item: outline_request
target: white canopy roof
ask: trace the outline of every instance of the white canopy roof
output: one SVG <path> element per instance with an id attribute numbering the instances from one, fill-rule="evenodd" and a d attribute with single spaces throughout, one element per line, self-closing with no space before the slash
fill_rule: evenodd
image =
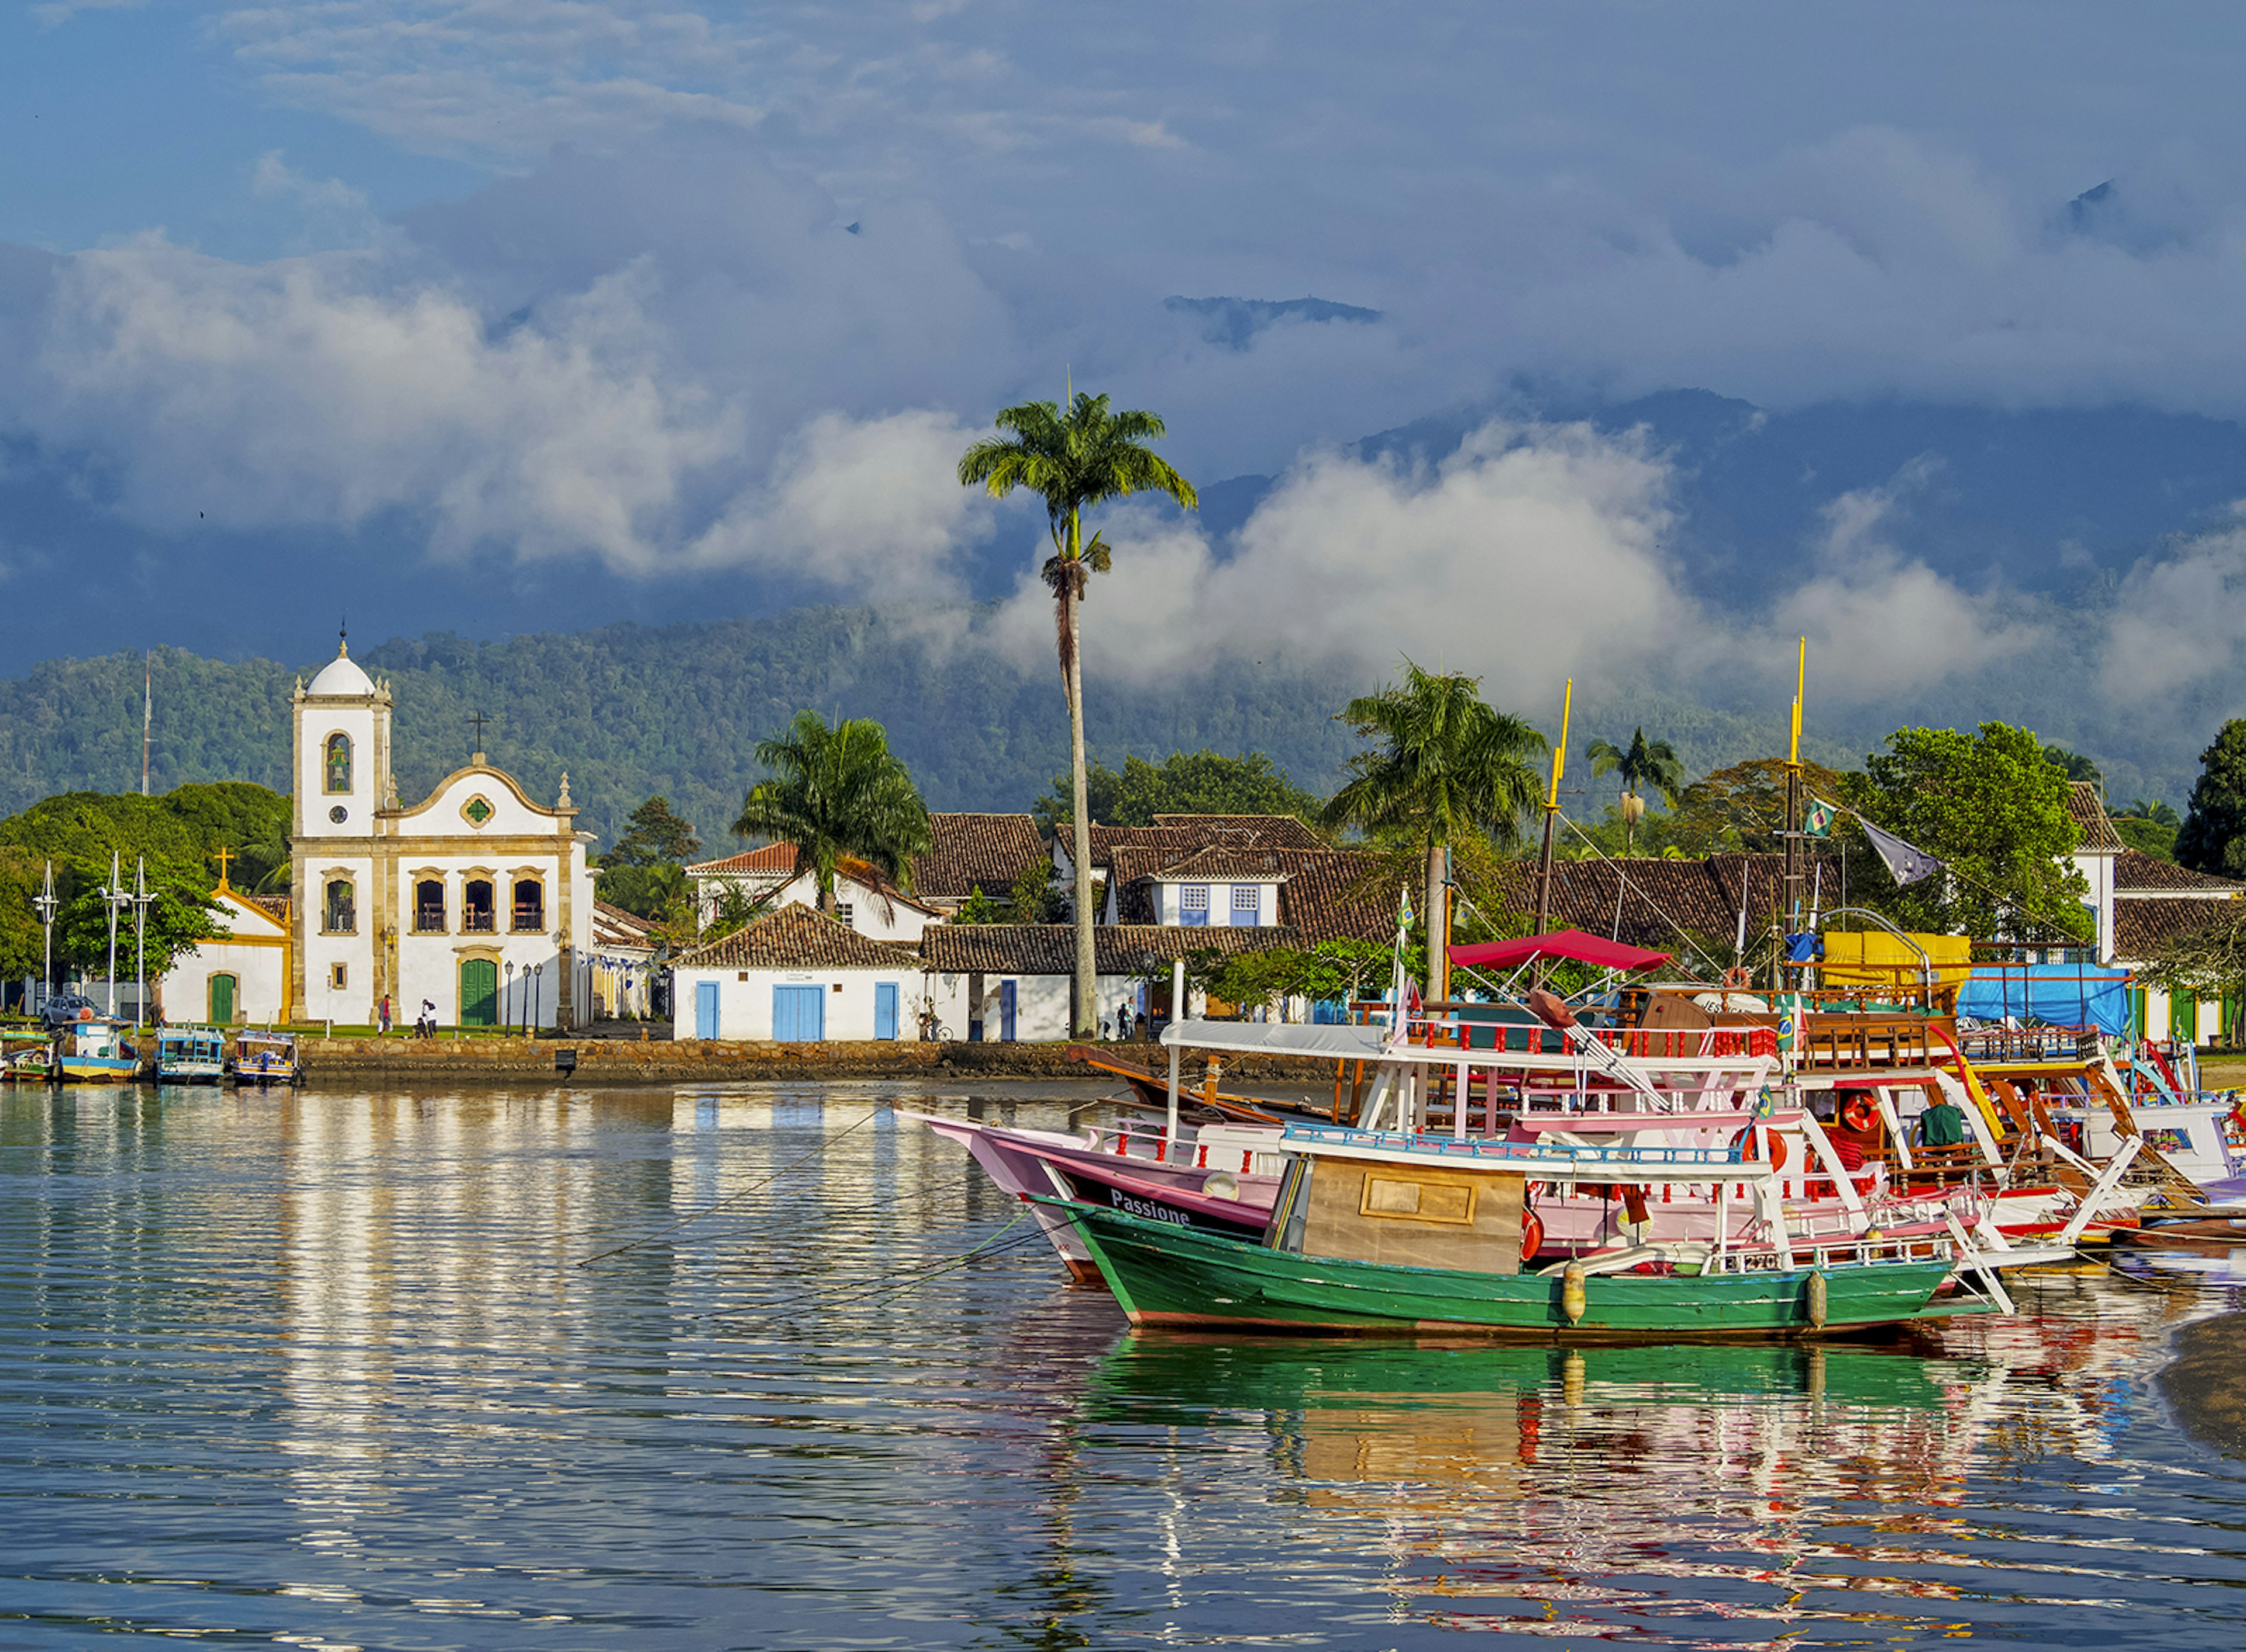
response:
<path id="1" fill-rule="evenodd" d="M 1376 1025 L 1188 1021 L 1166 1027 L 1160 1041 L 1166 1045 L 1231 1052 L 1371 1060 L 1383 1058 L 1387 1029 Z"/>

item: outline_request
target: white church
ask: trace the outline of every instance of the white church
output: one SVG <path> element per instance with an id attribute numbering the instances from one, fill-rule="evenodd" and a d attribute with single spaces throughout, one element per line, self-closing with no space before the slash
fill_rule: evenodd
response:
<path id="1" fill-rule="evenodd" d="M 373 1023 L 386 996 L 398 1024 L 410 1027 L 428 1001 L 440 1025 L 576 1027 L 583 1017 L 593 959 L 594 880 L 564 775 L 556 803 L 541 805 L 480 751 L 418 806 L 402 806 L 391 771 L 392 695 L 348 657 L 347 646 L 294 695 L 292 879 L 282 1002 L 267 1005 L 256 991 L 226 994 L 235 1020 Z M 180 958 L 165 980 L 165 1003 L 188 1015 L 219 998 L 216 979 L 242 941 L 216 938 Z"/>

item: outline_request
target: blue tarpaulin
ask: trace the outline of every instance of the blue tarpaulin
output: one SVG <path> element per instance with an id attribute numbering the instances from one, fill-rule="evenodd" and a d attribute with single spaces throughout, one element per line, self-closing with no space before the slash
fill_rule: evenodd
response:
<path id="1" fill-rule="evenodd" d="M 2085 964 L 2050 964 L 1998 968 L 1977 965 L 1959 994 L 1957 1014 L 1984 1021 L 2032 1021 L 2068 1028 L 2094 1028 L 2120 1037 L 2130 1031 L 2129 1005 L 2126 990 L 2127 972 Z"/>

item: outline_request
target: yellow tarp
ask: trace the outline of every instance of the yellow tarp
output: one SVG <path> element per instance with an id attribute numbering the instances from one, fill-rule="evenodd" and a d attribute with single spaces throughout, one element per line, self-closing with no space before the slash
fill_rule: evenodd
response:
<path id="1" fill-rule="evenodd" d="M 1855 933 L 1828 933 L 1824 935 L 1824 959 L 1819 973 L 1820 984 L 1832 989 L 1859 986 L 1903 997 L 1917 996 L 1923 978 L 1921 958 L 1902 938 L 1880 930 Z M 1960 989 L 1970 976 L 1970 937 L 1914 934 L 1909 937 L 1933 967 L 1936 990 Z"/>

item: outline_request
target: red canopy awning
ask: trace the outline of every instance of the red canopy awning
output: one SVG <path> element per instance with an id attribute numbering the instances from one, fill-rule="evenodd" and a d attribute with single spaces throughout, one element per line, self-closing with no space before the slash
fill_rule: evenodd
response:
<path id="1" fill-rule="evenodd" d="M 1638 970 L 1670 962 L 1670 954 L 1629 946 L 1572 928 L 1521 939 L 1451 947 L 1448 953 L 1453 965 L 1510 969 L 1535 959 L 1568 959 L 1610 970 Z"/>

